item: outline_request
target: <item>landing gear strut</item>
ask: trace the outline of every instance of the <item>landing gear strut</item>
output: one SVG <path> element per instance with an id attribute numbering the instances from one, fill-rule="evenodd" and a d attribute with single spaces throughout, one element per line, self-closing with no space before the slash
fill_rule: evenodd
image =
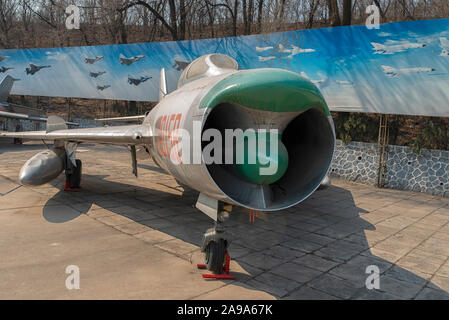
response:
<path id="1" fill-rule="evenodd" d="M 200 250 L 205 253 L 205 264 L 199 264 L 198 268 L 203 269 L 207 269 L 213 272 L 215 274 L 207 275 L 203 275 L 204 278 L 225 279 L 233 279 L 234 277 L 229 275 L 229 265 L 230 259 L 228 251 L 228 240 L 226 239 L 225 230 L 223 223 L 229 218 L 229 214 L 232 210 L 232 206 L 212 198 L 204 194 L 200 194 L 196 203 L 196 207 L 215 221 L 215 227 L 207 230 L 203 237 L 203 242 Z"/>
<path id="2" fill-rule="evenodd" d="M 73 165 L 70 160 L 68 161 L 67 162 L 67 167 L 65 171 L 66 177 L 65 191 L 77 191 L 80 189 L 80 185 L 82 172 L 82 164 L 81 160 L 77 159 L 76 160 L 76 166 Z"/>

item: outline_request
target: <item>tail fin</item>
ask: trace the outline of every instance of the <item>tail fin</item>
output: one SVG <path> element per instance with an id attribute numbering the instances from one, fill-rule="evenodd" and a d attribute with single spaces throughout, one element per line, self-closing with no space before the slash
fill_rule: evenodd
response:
<path id="1" fill-rule="evenodd" d="M 166 69 L 162 68 L 160 74 L 160 84 L 159 101 L 160 101 L 164 98 L 167 93 L 167 87 L 165 70 Z"/>
<path id="2" fill-rule="evenodd" d="M 47 118 L 46 131 L 48 133 L 57 130 L 63 130 L 68 129 L 68 127 L 65 121 L 65 120 L 60 117 L 56 116 L 50 116 Z"/>
<path id="3" fill-rule="evenodd" d="M 8 75 L 4 78 L 4 79 L 0 84 L 0 102 L 6 102 L 12 88 L 13 84 L 15 80 L 14 78 Z"/>

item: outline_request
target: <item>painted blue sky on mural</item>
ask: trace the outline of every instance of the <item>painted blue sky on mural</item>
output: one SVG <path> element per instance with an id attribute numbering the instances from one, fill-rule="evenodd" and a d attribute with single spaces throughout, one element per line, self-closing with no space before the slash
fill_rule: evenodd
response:
<path id="1" fill-rule="evenodd" d="M 39 49 L 0 50 L 0 72 L 5 68 L 13 68 L 0 73 L 1 78 L 8 73 L 19 80 L 14 85 L 13 94 L 146 101 L 156 101 L 158 96 L 159 72 L 162 67 L 166 68 L 169 91 L 174 90 L 185 63 L 207 53 L 221 53 L 229 55 L 236 59 L 241 69 L 260 68 L 283 68 L 300 73 L 315 83 L 321 90 L 332 110 L 339 111 L 356 111 L 386 113 L 449 116 L 449 19 L 382 24 L 379 30 L 358 26 L 303 30 L 270 34 L 174 42 Z"/>

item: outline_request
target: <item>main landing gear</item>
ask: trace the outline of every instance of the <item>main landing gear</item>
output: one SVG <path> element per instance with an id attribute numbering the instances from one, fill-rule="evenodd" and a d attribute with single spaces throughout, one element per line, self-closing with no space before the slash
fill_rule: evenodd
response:
<path id="1" fill-rule="evenodd" d="M 76 160 L 76 166 L 72 165 L 74 164 L 69 160 L 67 161 L 67 165 L 65 170 L 66 178 L 65 188 L 64 191 L 78 191 L 80 190 L 80 186 L 82 173 L 82 164 L 81 160 L 77 159 Z"/>

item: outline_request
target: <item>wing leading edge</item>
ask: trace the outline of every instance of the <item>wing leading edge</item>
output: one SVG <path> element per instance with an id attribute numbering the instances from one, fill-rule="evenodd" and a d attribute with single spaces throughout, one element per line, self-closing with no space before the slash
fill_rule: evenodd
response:
<path id="1" fill-rule="evenodd" d="M 50 132 L 44 131 L 11 132 L 0 132 L 0 137 L 23 138 L 41 140 L 58 140 L 80 142 L 93 142 L 100 143 L 121 144 L 136 145 L 146 143 L 148 143 L 152 135 L 151 130 L 148 126 L 138 125 L 130 125 L 128 126 L 115 126 L 107 127 L 89 128 L 73 129 L 55 130 Z"/>

